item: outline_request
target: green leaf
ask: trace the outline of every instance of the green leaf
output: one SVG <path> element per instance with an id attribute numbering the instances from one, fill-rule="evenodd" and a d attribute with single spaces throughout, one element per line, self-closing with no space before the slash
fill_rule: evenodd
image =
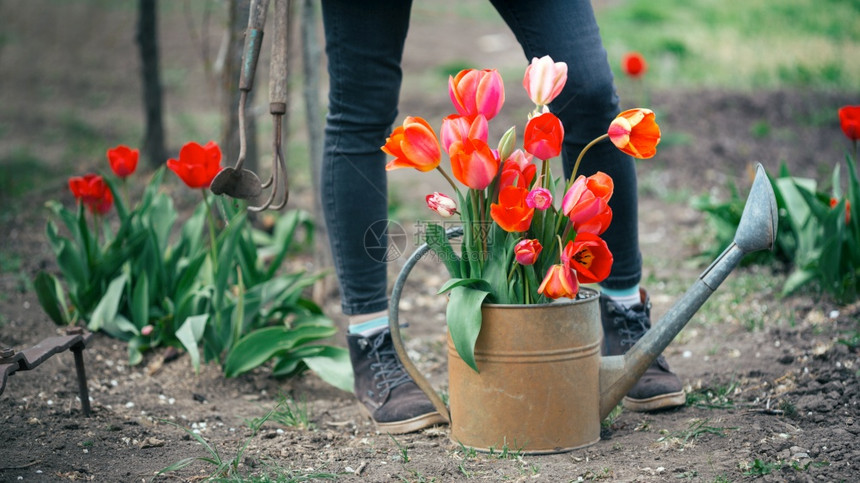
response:
<path id="1" fill-rule="evenodd" d="M 209 319 L 209 314 L 201 314 L 186 318 L 185 321 L 176 332 L 176 336 L 190 355 L 192 365 L 197 373 L 200 367 L 200 355 L 198 347 L 198 343 L 202 338 Z"/>
<path id="2" fill-rule="evenodd" d="M 132 318 L 133 322 L 139 327 L 142 327 L 148 323 L 150 303 L 148 277 L 145 271 L 140 274 L 134 288 L 130 305 Z"/>
<path id="3" fill-rule="evenodd" d="M 348 392 L 352 392 L 354 386 L 353 373 L 349 356 L 348 350 L 341 347 L 324 346 L 320 352 L 316 355 L 311 357 L 305 357 L 302 359 L 308 367 L 320 377 L 324 381 L 340 389 Z"/>
<path id="4" fill-rule="evenodd" d="M 288 350 L 307 341 L 324 339 L 335 334 L 337 329 L 333 327 L 321 326 L 305 326 L 293 329 L 281 326 L 259 329 L 252 332 L 239 340 L 229 353 L 224 364 L 224 372 L 227 377 L 234 377 L 261 365 L 280 352 Z"/>
<path id="5" fill-rule="evenodd" d="M 125 285 L 128 281 L 128 275 L 123 273 L 111 281 L 107 289 L 90 316 L 88 327 L 91 331 L 96 331 L 102 329 L 108 324 L 113 324 L 117 314 Z"/>
<path id="6" fill-rule="evenodd" d="M 62 286 L 57 278 L 46 272 L 39 272 L 34 281 L 34 287 L 39 302 L 46 314 L 58 325 L 67 325 L 71 322 L 69 313 L 66 308 L 67 304 Z"/>
<path id="7" fill-rule="evenodd" d="M 489 292 L 459 285 L 451 290 L 447 308 L 447 323 L 452 340 L 458 353 L 465 363 L 478 373 L 478 369 L 474 357 L 474 347 L 481 328 L 482 319 L 481 306 Z"/>
<path id="8" fill-rule="evenodd" d="M 457 287 L 466 286 L 471 286 L 475 288 L 480 288 L 489 290 L 490 286 L 486 280 L 478 278 L 452 278 L 445 282 L 441 288 L 437 292 L 437 294 L 442 294 Z"/>
<path id="9" fill-rule="evenodd" d="M 793 293 L 816 278 L 815 272 L 803 269 L 798 269 L 791 273 L 783 286 L 782 294 L 785 296 Z"/>
<path id="10" fill-rule="evenodd" d="M 445 265 L 451 277 L 457 278 L 461 277 L 461 261 L 451 246 L 445 229 L 441 225 L 435 224 L 431 224 L 426 226 L 425 241 L 429 247 Z"/>

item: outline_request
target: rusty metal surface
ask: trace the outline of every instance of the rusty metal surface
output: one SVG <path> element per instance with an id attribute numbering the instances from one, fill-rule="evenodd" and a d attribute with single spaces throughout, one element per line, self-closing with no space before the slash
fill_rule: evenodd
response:
<path id="1" fill-rule="evenodd" d="M 50 337 L 43 340 L 34 346 L 16 353 L 12 348 L 4 348 L 0 353 L 0 365 L 0 395 L 4 392 L 8 377 L 18 372 L 33 370 L 54 355 L 68 350 L 73 352 L 79 388 L 79 392 L 83 411 L 86 416 L 90 416 L 90 407 L 82 352 L 95 336 L 91 333 L 84 331 L 79 328 L 71 328 L 67 330 L 68 335 Z"/>

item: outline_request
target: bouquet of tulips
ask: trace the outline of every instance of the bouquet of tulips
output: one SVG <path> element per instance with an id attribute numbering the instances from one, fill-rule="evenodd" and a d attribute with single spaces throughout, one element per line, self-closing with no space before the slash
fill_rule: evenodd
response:
<path id="1" fill-rule="evenodd" d="M 533 59 L 524 74 L 523 85 L 535 106 L 524 128 L 522 148 L 517 147 L 516 127 L 511 127 L 501 137 L 496 149 L 489 145 L 489 122 L 498 114 L 505 100 L 502 78 L 496 70 L 464 70 L 449 79 L 448 92 L 457 113 L 443 119 L 440 138 L 425 119 L 409 116 L 392 132 L 382 150 L 395 158 L 386 165 L 387 170 L 409 167 L 425 172 L 435 169 L 449 182 L 454 197 L 436 192 L 426 197 L 428 207 L 443 217 L 460 216 L 463 232 L 460 253 L 455 252 L 442 225 L 432 224 L 426 228 L 426 242 L 448 269 L 451 279 L 439 291 L 448 293 L 447 322 L 454 345 L 464 361 L 476 370 L 473 348 L 481 327 L 481 306 L 484 302 L 503 304 L 542 304 L 560 298 L 576 298 L 581 283 L 600 283 L 609 273 L 614 259 L 602 237 L 613 217 L 608 203 L 613 193 L 613 180 L 602 171 L 588 177 L 576 175 L 585 151 L 608 138 L 615 146 L 638 159 L 653 157 L 661 133 L 651 110 L 638 108 L 622 112 L 609 125 L 606 133 L 589 143 L 578 156 L 568 182 L 552 175 L 549 161 L 561 154 L 564 131 L 561 121 L 546 107 L 561 91 L 567 79 L 567 65 L 547 57 Z M 449 156 L 452 178 L 441 165 L 442 150 Z"/>

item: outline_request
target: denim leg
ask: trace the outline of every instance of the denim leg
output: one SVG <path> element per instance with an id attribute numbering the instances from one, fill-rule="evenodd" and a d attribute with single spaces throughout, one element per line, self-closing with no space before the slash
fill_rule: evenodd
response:
<path id="1" fill-rule="evenodd" d="M 326 120 L 322 173 L 322 203 L 336 271 L 340 285 L 343 312 L 348 315 L 370 313 L 387 309 L 386 249 L 388 244 L 387 223 L 387 183 L 385 169 L 386 155 L 380 150 L 396 117 L 402 76 L 400 64 L 409 21 L 411 2 L 402 0 L 322 0 L 322 7 L 330 83 L 329 110 Z"/>
<path id="2" fill-rule="evenodd" d="M 568 65 L 568 80 L 562 92 L 549 107 L 561 120 L 565 129 L 564 151 L 563 155 L 565 176 L 569 177 L 575 160 L 584 145 L 606 132 L 610 123 L 620 111 L 612 74 L 591 5 L 590 0 L 491 0 L 494 6 L 509 26 L 522 46 L 527 59 L 549 55 L 556 61 L 565 61 Z M 589 175 L 602 170 L 614 179 L 615 189 L 610 204 L 613 211 L 613 220 L 609 228 L 602 236 L 613 254 L 614 262 L 610 276 L 600 285 L 618 289 L 630 287 L 640 282 L 642 265 L 638 237 L 638 210 L 636 174 L 634 160 L 607 142 L 602 142 L 589 150 L 582 162 L 577 174 Z"/>

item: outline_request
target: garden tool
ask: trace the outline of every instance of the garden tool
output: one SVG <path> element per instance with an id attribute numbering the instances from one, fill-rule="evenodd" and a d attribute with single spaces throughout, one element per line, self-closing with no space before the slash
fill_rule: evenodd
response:
<path id="1" fill-rule="evenodd" d="M 471 447 L 489 449 L 503 441 L 525 443 L 525 453 L 561 452 L 592 444 L 600 439 L 600 423 L 615 407 L 747 253 L 773 248 L 777 231 L 777 206 L 773 189 L 762 166 L 757 164 L 755 178 L 733 241 L 701 275 L 675 305 L 624 355 L 600 356 L 603 335 L 596 295 L 573 301 L 534 305 L 492 305 L 483 310 L 485 317 L 495 309 L 524 308 L 534 310 L 517 323 L 511 324 L 512 316 L 492 319 L 496 327 L 520 329 L 519 337 L 500 331 L 487 336 L 483 362 L 478 362 L 479 374 L 451 355 L 453 348 L 449 340 L 449 409 L 410 360 L 400 336 L 399 301 L 408 274 L 430 247 L 426 244 L 419 247 L 405 263 L 395 283 L 390 300 L 389 326 L 396 351 L 407 372 L 433 403 L 439 413 L 448 418 L 452 426 L 452 439 Z M 550 340 L 570 342 L 561 350 L 521 350 L 517 344 L 515 349 L 489 353 L 489 340 L 503 340 L 498 346 L 508 347 L 507 342 L 527 339 L 526 346 L 542 332 L 554 334 Z M 588 316 L 571 323 L 566 319 L 552 318 L 542 315 L 542 311 L 552 311 L 554 307 L 576 304 L 590 307 Z M 536 399 L 534 393 L 546 393 L 557 390 L 561 396 L 535 411 L 529 404 Z M 541 387 L 526 384 L 550 369 L 559 376 Z M 542 446 L 533 442 L 549 440 L 544 433 L 526 432 L 534 426 L 539 426 L 556 438 Z M 462 228 L 458 227 L 447 231 L 448 238 L 462 235 Z M 517 371 L 535 371 L 529 367 L 539 367 L 539 372 L 523 378 Z M 472 399 L 455 401 L 455 389 Z M 512 415 L 515 419 L 511 429 L 496 429 L 510 422 Z M 571 364 L 576 369 L 559 371 L 555 368 L 569 368 Z"/>
<path id="2" fill-rule="evenodd" d="M 278 209 L 285 207 L 288 197 L 289 189 L 285 163 L 282 151 L 282 118 L 286 111 L 287 81 L 286 71 L 287 65 L 287 21 L 288 0 L 275 0 L 275 29 L 270 68 L 270 111 L 274 121 L 273 162 L 272 173 L 269 179 L 263 184 L 255 173 L 242 167 L 245 161 L 247 148 L 245 116 L 247 97 L 253 87 L 254 77 L 263 39 L 263 32 L 269 0 L 253 0 L 251 1 L 240 75 L 239 126 L 240 152 L 235 166 L 224 168 L 213 180 L 210 187 L 214 194 L 225 194 L 234 198 L 251 200 L 259 197 L 264 189 L 272 188 L 270 195 L 260 206 L 248 206 L 249 211 L 262 211 L 269 208 Z M 283 198 L 273 207 L 273 202 L 278 197 Z"/>

